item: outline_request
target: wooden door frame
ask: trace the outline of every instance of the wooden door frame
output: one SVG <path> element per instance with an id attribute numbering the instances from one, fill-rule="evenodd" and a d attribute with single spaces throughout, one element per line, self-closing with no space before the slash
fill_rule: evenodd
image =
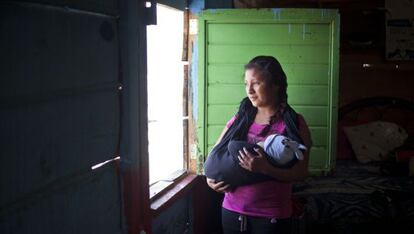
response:
<path id="1" fill-rule="evenodd" d="M 152 9 L 146 8 L 146 1 L 140 0 L 131 0 L 127 1 L 119 1 L 120 13 L 119 25 L 120 47 L 120 57 L 121 75 L 122 79 L 120 84 L 121 94 L 121 131 L 120 150 L 121 160 L 120 164 L 122 180 L 123 206 L 124 214 L 126 217 L 126 228 L 129 234 L 134 234 L 151 233 L 152 218 L 150 209 L 149 190 L 148 136 L 147 135 L 148 130 L 147 103 L 147 60 L 146 29 L 147 23 L 154 18 L 155 2 Z"/>

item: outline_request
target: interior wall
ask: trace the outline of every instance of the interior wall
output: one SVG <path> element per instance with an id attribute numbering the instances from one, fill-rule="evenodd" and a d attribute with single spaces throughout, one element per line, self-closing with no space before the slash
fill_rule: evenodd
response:
<path id="1" fill-rule="evenodd" d="M 385 17 L 388 12 L 384 5 L 384 1 L 368 1 L 363 4 L 350 7 L 345 4 L 350 1 L 341 0 L 339 6 L 341 13 L 341 46 L 340 69 L 339 98 L 339 106 L 344 105 L 356 100 L 363 98 L 377 96 L 389 96 L 402 98 L 413 101 L 414 97 L 411 87 L 414 85 L 413 75 L 414 77 L 414 62 L 404 61 L 386 61 L 385 56 Z"/>
<path id="2" fill-rule="evenodd" d="M 122 233 L 124 225 L 118 169 L 114 160 L 93 171 L 92 166 L 115 158 L 119 148 L 118 144 L 120 128 L 119 82 L 120 78 L 118 21 L 119 15 L 118 0 L 101 1 L 62 1 L 34 0 L 0 2 L 0 82 L 0 192 L 0 233 Z"/>
<path id="3" fill-rule="evenodd" d="M 362 98 L 376 96 L 389 96 L 398 97 L 413 101 L 414 95 L 411 89 L 414 84 L 414 62 L 391 62 L 385 60 L 385 16 L 386 12 L 384 0 L 354 1 L 356 0 L 327 0 L 299 1 L 285 0 L 281 1 L 263 0 L 248 1 L 244 0 L 225 1 L 209 0 L 198 1 L 194 0 L 192 5 L 199 6 L 192 11 L 196 13 L 202 9 L 217 8 L 275 8 L 282 7 L 287 8 L 291 7 L 296 8 L 338 8 L 341 15 L 341 39 L 339 87 L 339 106 L 343 105 Z M 369 64 L 370 67 L 363 67 L 363 64 Z M 202 3 L 197 5 L 195 2 Z"/>
<path id="4" fill-rule="evenodd" d="M 414 84 L 414 69 L 412 68 L 414 64 L 409 62 L 402 63 L 394 62 L 387 62 L 383 60 L 384 54 L 377 51 L 374 51 L 369 53 L 357 52 L 349 54 L 342 54 L 341 57 L 340 67 L 339 102 L 340 106 L 362 98 L 377 96 L 388 96 L 401 98 L 414 101 L 414 94 L 413 90 Z M 363 67 L 364 65 L 368 67 Z"/>
<path id="5" fill-rule="evenodd" d="M 193 208 L 192 203 L 192 193 L 188 193 L 186 196 L 174 202 L 174 204 L 168 208 L 152 220 L 152 234 L 177 233 L 193 233 L 193 225 L 194 225 L 193 221 L 192 208 Z"/>

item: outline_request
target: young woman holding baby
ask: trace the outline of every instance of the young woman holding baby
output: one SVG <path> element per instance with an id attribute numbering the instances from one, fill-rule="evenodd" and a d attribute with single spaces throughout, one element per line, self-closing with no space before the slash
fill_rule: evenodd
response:
<path id="1" fill-rule="evenodd" d="M 232 187 L 224 181 L 217 181 L 211 178 L 207 178 L 207 183 L 215 192 L 225 193 L 222 208 L 222 223 L 224 233 L 289 233 L 291 228 L 292 202 L 291 203 L 292 182 L 305 179 L 308 175 L 309 152 L 311 147 L 311 138 L 309 129 L 302 115 L 297 113 L 288 105 L 286 76 L 279 62 L 273 56 L 257 56 L 245 65 L 245 74 L 244 78 L 247 97 L 242 100 L 238 113 L 229 120 L 217 142 L 216 147 L 226 147 L 235 134 L 239 134 L 249 143 L 254 144 L 264 140 L 268 136 L 272 134 L 282 134 L 306 146 L 307 150 L 303 153 L 303 160 L 298 161 L 290 168 L 279 168 L 272 165 L 266 159 L 266 154 L 259 146 L 254 153 L 244 149 L 240 151 L 238 158 L 240 167 L 254 173 L 263 174 L 273 179 L 265 181 L 237 187 Z"/>

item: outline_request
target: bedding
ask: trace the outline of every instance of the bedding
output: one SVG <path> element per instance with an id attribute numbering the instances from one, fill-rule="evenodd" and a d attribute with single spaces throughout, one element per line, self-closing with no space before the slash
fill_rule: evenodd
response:
<path id="1" fill-rule="evenodd" d="M 350 160 L 342 160 L 337 162 L 336 172 L 333 176 L 327 177 L 312 177 L 304 181 L 295 184 L 293 190 L 294 197 L 303 203 L 303 221 L 309 225 L 305 233 L 316 233 L 316 228 L 318 233 L 357 233 L 356 228 L 366 227 L 368 225 L 374 225 L 373 228 L 377 228 L 387 224 L 387 228 L 394 228 L 397 222 L 399 227 L 406 227 L 414 224 L 414 177 L 403 176 L 403 177 L 381 175 L 381 163 L 376 162 L 372 163 L 363 164 Z"/>
<path id="2" fill-rule="evenodd" d="M 343 155 L 337 155 L 336 165 L 330 176 L 319 176 L 311 177 L 304 181 L 295 183 L 293 187 L 294 208 L 298 208 L 294 217 L 294 233 L 314 233 L 321 234 L 326 233 L 345 234 L 388 233 L 414 233 L 414 177 L 409 175 L 409 160 L 400 163 L 396 157 L 381 161 L 375 161 L 360 163 L 354 155 L 348 148 L 339 148 L 338 153 Z M 375 97 L 373 98 L 361 99 L 340 108 L 338 125 L 339 129 L 338 135 L 343 134 L 343 128 L 378 121 L 384 121 L 394 123 L 406 130 L 408 138 L 403 146 L 394 151 L 414 150 L 414 144 L 409 145 L 410 139 L 414 139 L 414 104 L 409 101 L 387 97 Z M 347 146 L 344 141 L 338 138 L 338 145 Z"/>

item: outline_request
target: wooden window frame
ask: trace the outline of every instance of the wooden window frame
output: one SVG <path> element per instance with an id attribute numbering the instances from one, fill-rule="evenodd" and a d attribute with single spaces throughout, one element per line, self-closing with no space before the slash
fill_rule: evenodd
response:
<path id="1" fill-rule="evenodd" d="M 187 9 L 183 11 L 184 13 L 183 47 L 182 58 L 184 71 L 183 92 L 183 169 L 178 170 L 166 177 L 165 179 L 157 181 L 149 186 L 149 193 L 150 205 L 153 217 L 155 217 L 168 207 L 172 205 L 173 203 L 187 194 L 194 186 L 198 180 L 196 174 L 190 172 L 189 141 L 189 117 L 188 84 L 188 74 L 189 70 L 188 61 L 189 25 L 189 10 Z"/>

